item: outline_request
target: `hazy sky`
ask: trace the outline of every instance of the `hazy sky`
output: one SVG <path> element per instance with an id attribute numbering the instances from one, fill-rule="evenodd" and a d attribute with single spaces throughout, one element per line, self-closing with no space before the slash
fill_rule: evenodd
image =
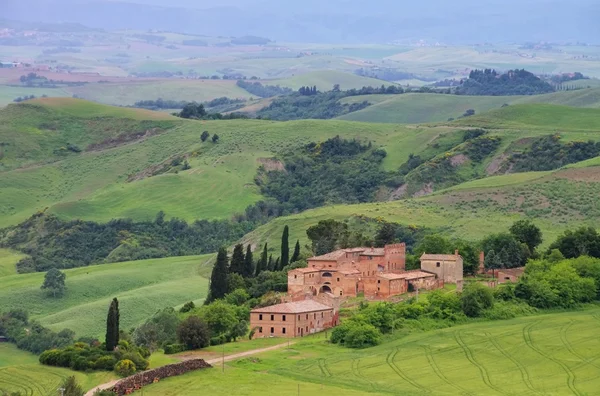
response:
<path id="1" fill-rule="evenodd" d="M 3 5 L 0 17 L 19 20 L 53 22 L 78 22 L 89 26 L 110 29 L 124 28 L 143 29 L 160 29 L 198 34 L 235 36 L 246 35 L 258 35 L 281 41 L 344 42 L 385 42 L 407 39 L 426 39 L 449 43 L 552 41 L 580 41 L 600 43 L 600 0 L 576 0 L 568 3 L 563 0 L 387 0 L 218 0 L 133 0 L 125 1 L 103 0 L 0 0 Z"/>

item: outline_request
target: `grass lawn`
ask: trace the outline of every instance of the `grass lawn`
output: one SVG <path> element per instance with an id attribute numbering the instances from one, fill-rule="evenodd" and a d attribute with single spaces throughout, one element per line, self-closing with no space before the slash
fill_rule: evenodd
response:
<path id="1" fill-rule="evenodd" d="M 16 274 L 16 263 L 21 259 L 26 256 L 18 252 L 7 249 L 0 249 L 0 277 Z"/>
<path id="2" fill-rule="evenodd" d="M 195 394 L 201 391 L 215 395 L 260 395 L 267 391 L 279 394 L 297 394 L 312 395 L 329 391 L 344 395 L 376 394 L 380 395 L 417 394 L 449 395 L 544 394 L 551 395 L 574 394 L 582 395 L 594 394 L 600 385 L 599 369 L 600 341 L 596 335 L 600 310 L 592 309 L 587 311 L 547 314 L 510 320 L 470 324 L 442 330 L 414 334 L 365 350 L 354 350 L 328 344 L 320 336 L 301 340 L 289 349 L 277 350 L 226 364 L 225 375 L 218 369 L 208 369 L 165 380 L 144 388 L 144 394 L 151 395 Z"/>
<path id="3" fill-rule="evenodd" d="M 179 257 L 107 264 L 65 270 L 67 291 L 62 298 L 47 297 L 40 287 L 43 282 L 44 273 L 21 274 L 3 277 L 0 286 L 0 298 L 5 306 L 15 309 L 19 308 L 27 310 L 32 318 L 55 330 L 66 328 L 73 330 L 79 336 L 103 337 L 108 306 L 113 297 L 119 298 L 122 321 L 122 327 L 128 329 L 141 323 L 158 310 L 166 307 L 179 305 L 191 300 L 201 301 L 206 295 L 208 287 L 208 280 L 200 275 L 201 268 L 211 259 L 211 255 L 199 256 Z"/>
<path id="4" fill-rule="evenodd" d="M 0 388 L 9 391 L 18 391 L 27 396 L 45 396 L 56 395 L 61 382 L 69 376 L 75 376 L 84 389 L 90 389 L 99 384 L 104 383 L 116 378 L 113 372 L 108 372 L 82 373 L 63 368 L 44 366 L 39 364 L 37 356 L 30 353 L 17 349 L 15 345 L 8 343 L 0 344 Z"/>

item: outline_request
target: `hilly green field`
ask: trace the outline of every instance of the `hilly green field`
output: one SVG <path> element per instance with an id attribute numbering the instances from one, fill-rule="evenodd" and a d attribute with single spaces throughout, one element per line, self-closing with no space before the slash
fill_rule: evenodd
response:
<path id="1" fill-rule="evenodd" d="M 200 304 L 206 296 L 208 288 L 207 276 L 210 271 L 211 255 L 200 256 L 177 257 L 107 264 L 65 270 L 67 290 L 64 297 L 59 299 L 48 298 L 40 288 L 44 279 L 44 273 L 6 275 L 1 278 L 0 296 L 4 307 L 27 310 L 31 318 L 56 331 L 68 328 L 76 332 L 77 336 L 103 337 L 105 330 L 106 313 L 111 299 L 115 297 L 119 298 L 123 329 L 129 329 L 138 325 L 160 309 L 171 306 L 175 307 L 193 300 Z"/>
<path id="2" fill-rule="evenodd" d="M 327 392 L 343 395 L 396 395 L 400 394 L 423 395 L 428 394 L 443 395 L 531 395 L 535 394 L 556 395 L 590 395 L 595 393 L 600 383 L 597 373 L 600 366 L 597 362 L 600 345 L 595 333 L 600 318 L 598 309 L 577 312 L 540 315 L 509 320 L 466 325 L 437 331 L 421 332 L 384 343 L 376 347 L 359 350 L 353 350 L 327 343 L 321 334 L 315 337 L 298 340 L 288 349 L 283 349 L 226 364 L 225 374 L 213 369 L 191 373 L 146 387 L 143 394 L 152 395 L 175 395 L 208 392 L 215 395 L 237 394 L 250 396 L 264 394 L 266 382 L 271 393 L 308 395 Z"/>
<path id="3" fill-rule="evenodd" d="M 473 109 L 478 114 L 494 109 L 498 109 L 505 104 L 512 105 L 520 104 L 541 103 L 588 108 L 600 108 L 600 88 L 573 90 L 540 95 L 526 96 L 471 96 L 415 93 L 398 95 L 369 95 L 344 98 L 341 103 L 359 103 L 366 101 L 373 104 L 364 109 L 341 116 L 339 119 L 366 122 L 384 122 L 414 124 L 419 123 L 442 122 L 460 117 L 469 109 Z"/>
<path id="4" fill-rule="evenodd" d="M 332 89 L 335 84 L 339 84 L 341 90 L 359 89 L 366 86 L 378 87 L 383 84 L 390 85 L 388 82 L 372 78 L 359 76 L 355 74 L 332 70 L 326 70 L 322 71 L 318 71 L 297 75 L 283 79 L 273 80 L 268 80 L 264 81 L 265 84 L 274 85 L 278 85 L 291 88 L 297 90 L 303 86 L 316 86 L 319 91 L 328 91 Z"/>

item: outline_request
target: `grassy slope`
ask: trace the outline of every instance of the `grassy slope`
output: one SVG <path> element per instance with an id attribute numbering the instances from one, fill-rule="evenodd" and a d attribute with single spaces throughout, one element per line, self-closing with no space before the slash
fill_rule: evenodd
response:
<path id="1" fill-rule="evenodd" d="M 115 378 L 114 373 L 108 372 L 85 373 L 77 372 L 62 368 L 43 366 L 38 363 L 38 357 L 34 355 L 16 348 L 13 344 L 6 343 L 0 345 L 0 389 L 4 389 L 10 391 L 18 391 L 27 396 L 41 396 L 56 395 L 56 391 L 62 381 L 69 376 L 75 376 L 84 389 L 90 389 L 99 384 L 107 382 Z"/>
<path id="2" fill-rule="evenodd" d="M 119 298 L 123 328 L 129 329 L 143 321 L 159 309 L 169 306 L 177 306 L 191 300 L 201 301 L 206 296 L 208 285 L 206 274 L 205 266 L 212 256 L 201 256 L 179 257 L 100 265 L 66 270 L 66 279 L 67 293 L 61 298 L 48 298 L 40 288 L 45 273 L 38 273 L 6 276 L 1 279 L 0 298 L 3 302 L 3 306 L 26 309 L 34 319 L 55 330 L 69 328 L 81 336 L 85 335 L 99 337 L 103 335 L 106 311 L 111 299 L 115 297 Z"/>
<path id="3" fill-rule="evenodd" d="M 201 218 L 223 218 L 244 210 L 246 206 L 260 198 L 253 181 L 259 158 L 269 158 L 282 151 L 294 149 L 310 141 L 320 141 L 338 135 L 348 138 L 368 139 L 386 148 L 389 153 L 385 164 L 388 169 L 394 169 L 404 162 L 414 147 L 420 147 L 446 129 L 440 128 L 423 130 L 387 124 L 368 124 L 337 121 L 303 121 L 282 123 L 253 120 L 216 121 L 158 120 L 175 126 L 164 133 L 146 138 L 138 142 L 104 150 L 67 155 L 63 160 L 46 165 L 26 168 L 0 173 L 0 177 L 6 187 L 0 190 L 0 226 L 13 224 L 46 207 L 64 217 L 106 220 L 114 217 L 153 218 L 159 210 L 165 210 L 168 216 L 176 216 L 189 220 Z M 44 100 L 43 110 L 58 118 L 62 116 L 71 121 L 71 114 L 83 115 L 89 110 L 95 117 L 104 114 L 129 112 L 138 117 L 157 114 L 103 106 L 69 99 L 66 105 L 61 99 Z M 52 152 L 53 148 L 64 143 L 45 139 L 20 116 L 20 106 L 9 106 L 0 116 L 0 120 L 18 125 L 17 129 L 0 127 L 0 138 L 13 137 L 15 131 L 34 131 L 18 137 L 31 146 L 45 145 L 39 152 Z M 166 174 L 130 183 L 125 182 L 128 177 L 166 160 L 172 155 L 193 153 L 190 162 L 192 169 L 183 172 Z M 221 141 L 217 144 L 200 142 L 199 136 L 203 130 L 218 134 Z M 124 120 L 115 118 L 104 120 L 109 125 L 118 125 Z M 6 146 L 6 157 L 10 158 L 12 150 L 24 144 Z M 81 129 L 77 138 L 83 141 L 91 139 Z M 12 161 L 27 161 L 20 157 Z"/>
<path id="4" fill-rule="evenodd" d="M 0 277 L 16 274 L 16 264 L 20 259 L 24 257 L 24 255 L 18 252 L 12 251 L 8 249 L 0 249 Z"/>
<path id="5" fill-rule="evenodd" d="M 526 96 L 464 96 L 437 94 L 375 95 L 358 96 L 344 99 L 343 103 L 357 103 L 365 100 L 373 104 L 362 110 L 339 117 L 344 120 L 368 122 L 415 123 L 442 122 L 452 118 L 458 118 L 468 109 L 474 109 L 477 114 L 499 108 L 504 104 L 521 104 L 544 103 L 577 107 L 600 108 L 600 88 L 573 91 L 566 91 L 542 95 Z"/>
<path id="6" fill-rule="evenodd" d="M 535 394 L 593 394 L 600 385 L 600 379 L 597 375 L 600 342 L 595 335 L 599 314 L 598 308 L 588 311 L 542 315 L 503 321 L 474 324 L 415 334 L 363 350 L 353 350 L 328 344 L 320 336 L 299 340 L 290 350 L 284 349 L 260 355 L 258 360 L 243 359 L 228 364 L 224 375 L 218 370 L 206 370 L 163 381 L 144 389 L 144 393 L 150 395 L 164 395 L 193 394 L 202 391 L 217 395 L 237 394 L 250 396 L 264 394 L 265 384 L 269 383 L 269 390 L 284 394 L 296 394 L 299 385 L 301 394 L 315 394 L 328 391 L 346 395 L 374 394 L 378 395 L 401 394 Z"/>
<path id="7" fill-rule="evenodd" d="M 42 95 L 46 95 L 49 97 L 68 97 L 73 95 L 65 89 L 59 88 L 37 88 L 19 87 L 0 85 L 0 107 L 6 106 L 11 103 L 18 97 L 33 95 L 37 97 L 41 97 Z"/>
<path id="8" fill-rule="evenodd" d="M 363 88 L 365 86 L 372 86 L 377 87 L 383 85 L 390 85 L 391 83 L 381 80 L 359 76 L 354 74 L 331 70 L 324 70 L 298 75 L 284 79 L 265 82 L 267 84 L 279 85 L 291 88 L 296 90 L 303 86 L 316 86 L 319 91 L 327 91 L 332 89 L 333 85 L 338 84 L 342 90 Z"/>

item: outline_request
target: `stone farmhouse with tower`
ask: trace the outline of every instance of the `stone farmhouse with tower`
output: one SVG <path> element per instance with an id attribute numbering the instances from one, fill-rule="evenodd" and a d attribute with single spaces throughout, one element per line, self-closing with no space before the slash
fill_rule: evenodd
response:
<path id="1" fill-rule="evenodd" d="M 251 328 L 255 330 L 253 337 L 296 337 L 324 330 L 338 324 L 338 310 L 341 300 L 363 294 L 365 298 L 373 300 L 384 300 L 394 296 L 421 289 L 430 290 L 443 287 L 447 283 L 456 284 L 459 291 L 463 287 L 463 260 L 457 251 L 451 255 L 433 254 L 422 254 L 421 259 L 421 269 L 406 271 L 406 245 L 402 243 L 386 245 L 382 248 L 364 247 L 341 249 L 319 256 L 309 258 L 307 268 L 298 268 L 288 272 L 288 295 L 285 303 L 262 308 L 257 308 L 251 311 Z"/>

